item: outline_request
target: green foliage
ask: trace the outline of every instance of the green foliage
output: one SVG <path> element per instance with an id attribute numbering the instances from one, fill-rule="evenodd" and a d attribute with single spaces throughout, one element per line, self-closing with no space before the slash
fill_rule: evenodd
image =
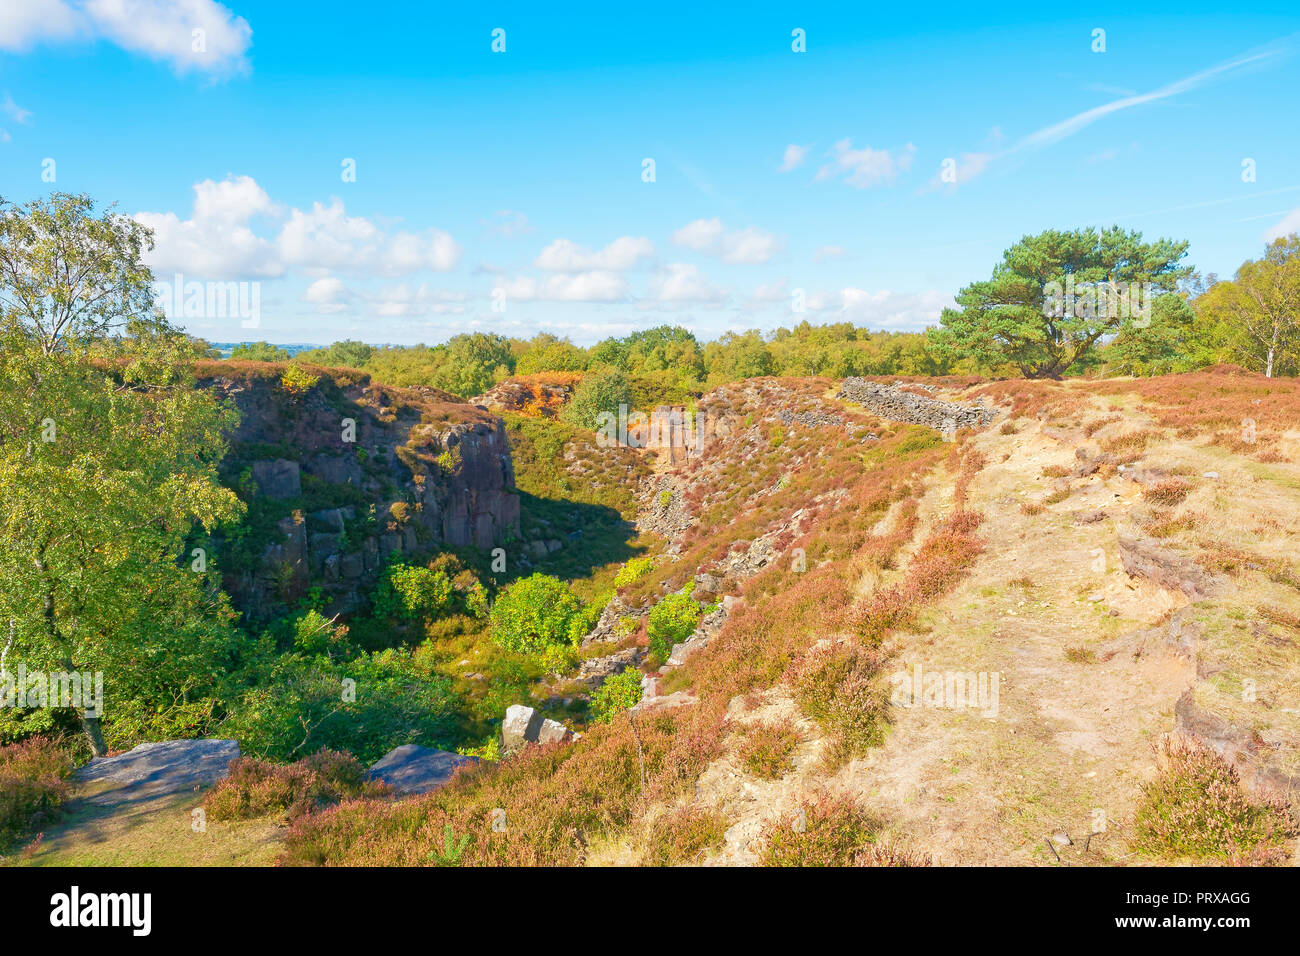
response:
<path id="1" fill-rule="evenodd" d="M 642 556 L 629 559 L 620 569 L 615 577 L 613 585 L 616 590 L 643 578 L 654 569 L 654 559 L 650 556 Z"/>
<path id="2" fill-rule="evenodd" d="M 98 339 L 121 318 L 97 313 L 101 300 L 129 309 L 151 302 L 147 271 L 136 258 L 148 236 L 117 220 L 87 220 L 80 200 L 56 197 L 56 219 L 68 234 L 40 240 L 48 207 L 26 223 L 10 209 L 0 215 L 0 249 L 20 275 L 5 277 L 8 295 L 18 286 L 43 300 L 36 313 L 5 308 L 0 332 L 0 579 L 0 620 L 13 621 L 15 641 L 6 663 L 24 662 L 30 670 L 102 672 L 113 676 L 105 684 L 107 721 L 129 700 L 159 708 L 204 696 L 218 682 L 236 642 L 228 606 L 213 570 L 195 571 L 188 559 L 197 527 L 209 532 L 241 511 L 237 497 L 218 483 L 215 464 L 226 450 L 222 434 L 233 429 L 237 417 L 209 392 L 195 389 L 188 371 L 195 345 L 152 316 L 125 322 L 125 335 Z M 87 717 L 82 721 L 90 745 L 101 755 L 105 748 L 99 718 Z M 6 245 L 18 233 L 49 244 L 34 256 Z M 61 284 L 64 267 L 79 275 L 75 289 Z M 80 235 L 85 246 L 67 245 Z"/>
<path id="3" fill-rule="evenodd" d="M 232 347 L 230 358 L 234 360 L 240 360 L 270 362 L 281 362 L 288 361 L 290 357 L 288 351 L 265 341 L 238 344 Z"/>
<path id="4" fill-rule="evenodd" d="M 293 647 L 303 653 L 312 655 L 328 653 L 342 642 L 346 636 L 348 629 L 344 626 L 336 624 L 325 618 L 318 610 L 311 609 L 292 621 Z"/>
<path id="5" fill-rule="evenodd" d="M 1300 372 L 1300 234 L 1277 238 L 1267 247 L 1263 258 L 1244 263 L 1231 281 L 1216 283 L 1196 301 L 1197 311 L 1207 323 L 1222 331 L 1221 341 L 1226 347 L 1226 357 L 1270 376 L 1279 374 L 1294 375 Z"/>
<path id="6" fill-rule="evenodd" d="M 560 414 L 562 420 L 577 427 L 595 430 L 601 423 L 601 416 L 608 414 L 618 417 L 620 405 L 629 406 L 631 402 L 630 388 L 625 374 L 615 369 L 587 373 Z"/>
<path id="7" fill-rule="evenodd" d="M 500 593 L 491 609 L 490 620 L 494 640 L 504 648 L 522 653 L 543 654 L 553 649 L 576 646 L 586 632 L 588 616 L 582 600 L 562 580 L 540 573 L 535 573 L 517 581 Z"/>
<path id="8" fill-rule="evenodd" d="M 315 365 L 327 367 L 363 368 L 376 351 L 373 346 L 354 340 L 347 340 L 334 343 L 326 348 L 310 350 L 299 353 L 298 357 L 301 361 Z"/>
<path id="9" fill-rule="evenodd" d="M 131 218 L 108 209 L 96 218 L 90 196 L 56 192 L 21 206 L 0 201 L 0 333 L 18 333 L 41 355 L 77 353 L 110 335 L 148 324 L 166 330 L 166 324 L 156 317 L 151 274 L 142 257 L 153 248 L 152 231 Z"/>
<path id="10" fill-rule="evenodd" d="M 461 858 L 471 839 L 468 834 L 464 835 L 457 842 L 454 836 L 454 829 L 450 823 L 444 826 L 444 843 L 441 851 L 431 851 L 427 859 L 436 866 L 443 867 L 457 867 L 461 865 Z"/>
<path id="11" fill-rule="evenodd" d="M 669 655 L 673 646 L 686 640 L 692 633 L 702 617 L 714 609 L 703 607 L 689 596 L 688 589 L 667 595 L 652 608 L 647 617 L 647 631 L 651 655 L 657 659 L 664 659 Z"/>
<path id="12" fill-rule="evenodd" d="M 562 339 L 544 332 L 537 335 L 526 343 L 521 343 L 521 351 L 514 370 L 516 374 L 523 375 L 556 371 L 583 371 L 588 367 L 589 358 L 586 351 L 573 345 L 568 339 Z"/>
<path id="13" fill-rule="evenodd" d="M 320 377 L 309 372 L 303 367 L 296 363 L 290 363 L 280 377 L 280 385 L 285 391 L 294 396 L 300 396 L 318 384 Z"/>
<path id="14" fill-rule="evenodd" d="M 1090 297 L 1081 295 L 1073 310 L 1067 308 L 1064 292 L 1068 279 L 1081 292 L 1102 283 L 1123 283 L 1134 288 L 1150 282 L 1152 297 L 1173 293 L 1179 280 L 1190 274 L 1190 268 L 1177 265 L 1187 252 L 1187 243 L 1164 239 L 1144 244 L 1141 234 L 1114 227 L 1104 230 L 1046 231 L 1023 239 L 1006 251 L 989 280 L 972 283 L 955 296 L 961 309 L 945 309 L 941 316 L 941 327 L 929 330 L 930 349 L 941 357 L 972 360 L 986 368 L 1014 367 L 1027 377 L 1060 377 L 1084 358 L 1106 337 L 1139 327 L 1143 318 L 1124 309 L 1090 308 Z M 1053 298 L 1052 284 L 1056 284 L 1060 298 Z"/>
<path id="15" fill-rule="evenodd" d="M 452 607 L 455 590 L 452 581 L 445 571 L 410 565 L 398 561 L 386 565 L 372 599 L 375 616 L 381 618 L 407 620 L 427 620 L 440 616 Z"/>
<path id="16" fill-rule="evenodd" d="M 323 747 L 352 753 L 368 765 L 400 744 L 413 743 L 445 750 L 455 738 L 457 702 L 449 679 L 419 666 L 408 651 L 392 650 L 360 655 L 348 661 L 291 653 L 275 656 L 273 647 L 264 647 L 246 671 L 231 682 L 240 688 L 221 732 L 238 740 L 244 753 L 285 762 Z"/>
<path id="17" fill-rule="evenodd" d="M 590 706 L 593 720 L 600 723 L 608 723 L 620 714 L 638 703 L 642 696 L 642 673 L 634 668 L 630 668 L 606 679 L 591 697 Z"/>

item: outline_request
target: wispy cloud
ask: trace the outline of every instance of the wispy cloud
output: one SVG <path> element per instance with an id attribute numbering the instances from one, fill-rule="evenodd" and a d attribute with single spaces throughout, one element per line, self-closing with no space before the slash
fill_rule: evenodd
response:
<path id="1" fill-rule="evenodd" d="M 853 148 L 851 139 L 846 138 L 835 143 L 828 155 L 829 162 L 820 167 L 815 178 L 821 180 L 842 176 L 845 182 L 854 188 L 863 189 L 882 184 L 892 184 L 900 172 L 909 169 L 917 149 L 911 142 L 901 149 L 893 152 L 887 149 Z"/>
<path id="2" fill-rule="evenodd" d="M 1109 115 L 1183 94 L 1226 74 L 1277 62 L 1291 54 L 1295 47 L 1295 37 L 1286 37 L 1261 50 L 1245 54 L 1195 73 L 1146 93 L 1126 95 L 1044 127 L 1024 137 L 1006 149 L 992 154 L 966 154 L 963 159 L 981 158 L 979 163 L 964 162 L 958 166 L 955 185 L 967 182 L 984 172 L 992 163 L 1021 152 L 1039 150 L 1067 139 Z M 937 188 L 944 184 L 940 173 L 930 183 L 930 188 Z"/>
<path id="3" fill-rule="evenodd" d="M 783 173 L 792 171 L 802 165 L 811 147 L 794 144 L 789 144 L 786 148 L 779 171 Z"/>

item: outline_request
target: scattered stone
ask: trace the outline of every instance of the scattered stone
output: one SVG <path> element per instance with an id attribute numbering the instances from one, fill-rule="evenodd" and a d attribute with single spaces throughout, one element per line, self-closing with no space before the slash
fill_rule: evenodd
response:
<path id="1" fill-rule="evenodd" d="M 533 708 L 525 705 L 511 705 L 507 710 L 501 728 L 502 748 L 505 753 L 514 753 L 531 743 L 544 743 L 561 742 L 570 735 L 566 726 L 558 722 L 544 717 Z"/>

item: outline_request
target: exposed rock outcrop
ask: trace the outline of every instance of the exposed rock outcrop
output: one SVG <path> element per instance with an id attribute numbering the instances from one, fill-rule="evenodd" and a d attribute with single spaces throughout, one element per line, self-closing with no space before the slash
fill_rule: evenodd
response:
<path id="1" fill-rule="evenodd" d="M 157 797 L 189 791 L 216 783 L 228 775 L 230 762 L 240 756 L 240 748 L 235 740 L 194 739 L 143 743 L 125 753 L 110 757 L 95 758 L 75 772 L 75 778 L 81 783 L 104 782 L 131 786 L 142 797 Z"/>
<path id="2" fill-rule="evenodd" d="M 385 561 L 395 554 L 424 555 L 444 544 L 490 549 L 519 535 L 520 505 L 505 428 L 500 418 L 435 389 L 374 386 L 363 373 L 311 368 L 318 381 L 306 389 L 286 390 L 280 379 L 282 366 L 260 362 L 255 370 L 231 363 L 211 363 L 200 369 L 199 384 L 231 402 L 241 414 L 223 469 L 223 479 L 247 498 L 262 497 L 276 504 L 274 525 L 242 543 L 258 550 L 222 564 L 225 586 L 236 607 L 257 619 L 319 586 L 330 600 L 330 614 L 360 610 Z"/>

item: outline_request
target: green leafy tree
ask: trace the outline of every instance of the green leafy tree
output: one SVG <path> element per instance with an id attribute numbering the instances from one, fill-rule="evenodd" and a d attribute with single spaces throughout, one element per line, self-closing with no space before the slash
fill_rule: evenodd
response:
<path id="1" fill-rule="evenodd" d="M 615 369 L 607 369 L 586 374 L 568 402 L 561 410 L 560 419 L 581 428 L 596 429 L 601 424 L 600 417 L 604 412 L 618 416 L 620 405 L 631 406 L 631 390 L 625 373 Z"/>
<path id="2" fill-rule="evenodd" d="M 1208 321 L 1221 323 L 1232 329 L 1231 346 L 1233 353 L 1245 364 L 1271 377 L 1276 373 L 1295 375 L 1300 369 L 1300 235 L 1292 234 L 1270 243 L 1261 259 L 1249 261 L 1238 270 L 1233 280 L 1217 283 L 1197 301 L 1198 312 Z"/>
<path id="3" fill-rule="evenodd" d="M 1108 336 L 1140 328 L 1148 318 L 1122 305 L 1113 308 L 1117 291 L 1148 290 L 1151 297 L 1175 293 L 1178 281 L 1192 271 L 1178 264 L 1186 254 L 1187 243 L 1164 239 L 1144 244 L 1140 233 L 1113 227 L 1106 230 L 1049 231 L 1026 237 L 1006 251 L 989 280 L 972 283 L 957 293 L 958 309 L 944 309 L 940 328 L 930 329 L 929 347 L 939 358 L 974 361 L 985 367 L 1015 366 L 1027 378 L 1060 378 Z M 1094 309 L 1097 297 L 1089 292 L 1105 293 L 1108 304 Z M 1075 304 L 1068 301 L 1071 288 L 1080 293 Z"/>
<path id="4" fill-rule="evenodd" d="M 398 563 L 389 564 L 385 569 L 373 597 L 374 610 L 377 617 L 411 620 L 427 620 L 436 618 L 451 608 L 456 591 L 449 576 L 444 571 Z"/>
<path id="5" fill-rule="evenodd" d="M 47 199 L 16 205 L 0 200 L 0 321 L 7 329 L 19 329 L 44 355 L 91 343 L 155 312 L 152 275 L 142 260 L 142 253 L 153 249 L 152 231 L 110 207 L 96 218 L 90 196 L 55 192 Z"/>
<path id="6" fill-rule="evenodd" d="M 49 204 L 33 203 L 22 216 L 9 209 L 0 216 L 0 246 L 4 307 L 0 346 L 0 581 L 0 620 L 15 622 L 4 664 L 24 663 L 29 671 L 103 673 L 104 711 L 111 718 L 115 701 L 147 702 L 159 709 L 208 689 L 219 679 L 233 644 L 232 616 L 215 579 L 211 556 L 192 548 L 197 527 L 210 530 L 240 513 L 240 503 L 217 479 L 216 465 L 226 449 L 222 434 L 235 426 L 235 413 L 195 387 L 187 374 L 193 346 L 152 312 L 149 271 L 138 259 L 150 236 L 122 217 L 91 219 L 89 199 L 56 195 Z M 107 752 L 101 715 L 82 712 L 81 726 L 95 755 Z M 104 311 L 104 301 L 129 312 L 124 316 Z"/>
<path id="7" fill-rule="evenodd" d="M 238 344 L 232 347 L 231 360 L 240 360 L 270 362 L 279 362 L 288 361 L 290 357 L 288 351 L 265 341 Z"/>
<path id="8" fill-rule="evenodd" d="M 489 618 L 494 639 L 504 648 L 523 653 L 539 654 L 555 648 L 576 645 L 586 631 L 587 618 L 583 601 L 562 581 L 549 575 L 535 573 L 515 582 L 499 595 L 491 610 Z"/>
<path id="9" fill-rule="evenodd" d="M 298 354 L 300 360 L 311 364 L 328 367 L 364 368 L 376 351 L 374 347 L 356 340 L 343 340 L 322 349 L 311 349 Z"/>

